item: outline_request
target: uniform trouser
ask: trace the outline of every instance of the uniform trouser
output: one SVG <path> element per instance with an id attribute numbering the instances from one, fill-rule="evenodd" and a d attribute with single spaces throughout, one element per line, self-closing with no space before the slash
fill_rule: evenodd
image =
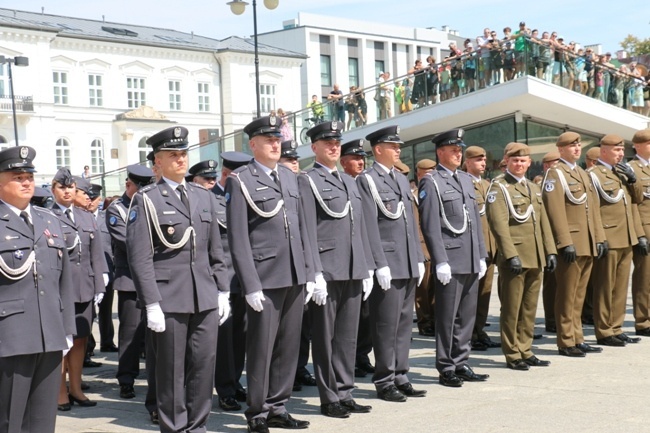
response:
<path id="1" fill-rule="evenodd" d="M 483 339 L 487 338 L 488 336 L 484 329 L 487 322 L 492 287 L 495 270 L 495 265 L 490 263 L 487 267 L 486 273 L 483 278 L 479 280 L 478 289 L 478 298 L 477 303 L 476 316 L 472 334 L 472 340 Z"/>
<path id="2" fill-rule="evenodd" d="M 144 342 L 146 323 L 143 312 L 144 311 L 136 307 L 137 298 L 137 294 L 133 292 L 118 291 L 118 315 L 119 321 L 118 336 L 119 356 L 116 377 L 120 385 L 133 385 L 140 372 L 140 356 Z"/>
<path id="3" fill-rule="evenodd" d="M 369 308 L 370 304 L 369 300 L 364 301 L 362 300 L 360 308 L 360 312 L 357 335 L 356 358 L 355 364 L 370 363 L 369 355 L 372 350 L 372 339 L 370 329 L 370 313 Z"/>
<path id="4" fill-rule="evenodd" d="M 309 303 L 303 307 L 303 311 L 300 335 L 300 343 L 298 355 L 298 361 L 296 371 L 294 377 L 305 375 L 310 373 L 306 367 L 309 360 L 309 354 L 312 337 L 312 303 Z"/>
<path id="5" fill-rule="evenodd" d="M 55 351 L 42 353 L 4 357 L 0 357 L 0 433 L 54 433 L 57 409 L 57 400 L 61 378 L 62 351 Z"/>
<path id="6" fill-rule="evenodd" d="M 352 280 L 348 281 L 327 281 L 328 298 L 325 305 L 319 306 L 314 303 L 311 307 L 313 320 L 312 333 L 313 346 L 312 346 L 314 370 L 319 392 L 321 404 L 333 403 L 352 399 L 351 393 L 354 388 L 354 374 L 356 339 L 362 294 L 362 280 Z"/>
<path id="7" fill-rule="evenodd" d="M 217 351 L 215 369 L 215 388 L 220 398 L 234 397 L 240 385 L 239 382 L 244 367 L 246 342 L 246 303 L 244 295 L 231 293 L 230 297 L 231 311 L 231 315 L 219 328 L 219 336 L 217 344 Z"/>
<path id="8" fill-rule="evenodd" d="M 114 334 L 115 334 L 112 315 L 113 311 L 113 303 L 114 297 L 113 282 L 111 281 L 106 287 L 104 297 L 98 308 L 97 316 L 98 320 L 98 327 L 100 335 L 100 348 L 114 346 Z"/>
<path id="9" fill-rule="evenodd" d="M 635 327 L 636 331 L 650 328 L 650 256 L 643 256 L 635 251 L 633 255 L 634 268 L 632 276 L 632 289 L 633 309 L 635 321 Z"/>
<path id="10" fill-rule="evenodd" d="M 380 391 L 392 385 L 402 385 L 409 382 L 407 375 L 410 366 L 408 362 L 412 331 L 415 290 L 418 278 L 393 279 L 389 290 L 383 290 L 376 281 L 369 298 L 370 304 L 370 321 L 373 346 L 375 357 L 375 372 L 373 376 L 373 381 L 377 390 Z"/>
<path id="11" fill-rule="evenodd" d="M 499 267 L 499 272 L 502 276 L 503 281 L 500 320 L 502 352 L 504 353 L 507 362 L 512 362 L 521 359 L 526 359 L 534 355 L 531 350 L 533 338 L 535 317 L 541 284 L 542 272 L 540 268 L 527 268 L 519 275 L 514 275 L 510 270 L 508 264 Z"/>
<path id="12" fill-rule="evenodd" d="M 544 271 L 543 273 L 542 292 L 543 308 L 544 310 L 545 326 L 557 326 L 556 319 L 555 307 L 557 288 L 557 282 L 556 273 Z M 559 261 L 563 261 L 561 257 Z"/>
<path id="13" fill-rule="evenodd" d="M 611 249 L 606 256 L 595 261 L 593 286 L 594 294 L 594 322 L 596 337 L 600 339 L 621 334 L 625 315 L 626 304 L 632 254 L 632 247 Z"/>
<path id="14" fill-rule="evenodd" d="M 416 287 L 415 296 L 415 308 L 417 319 L 417 324 L 420 331 L 430 327 L 434 327 L 435 323 L 435 317 L 434 313 L 435 301 L 434 293 L 435 287 L 434 281 L 431 279 L 436 277 L 431 274 L 431 262 L 425 262 L 425 273 L 420 285 Z"/>
<path id="15" fill-rule="evenodd" d="M 557 326 L 557 345 L 562 348 L 571 347 L 584 342 L 581 315 L 594 260 L 592 256 L 578 256 L 574 262 L 568 263 L 560 258 L 555 274 L 561 276 L 562 284 L 557 287 L 555 298 L 555 319 Z"/>
<path id="16" fill-rule="evenodd" d="M 214 382 L 214 369 L 219 319 L 219 315 L 216 309 L 195 313 L 165 313 L 165 331 L 160 333 L 152 332 L 156 361 L 156 393 L 160 423 L 161 433 L 182 432 L 205 432 L 207 420 L 210 413 L 212 402 L 212 386 Z"/>
<path id="17" fill-rule="evenodd" d="M 595 264 L 594 260 L 594 266 L 592 266 L 592 274 L 587 284 L 585 299 L 583 306 L 582 313 L 582 320 L 589 320 L 593 321 L 594 313 L 593 308 L 594 294 L 593 285 L 594 287 Z"/>
<path id="18" fill-rule="evenodd" d="M 248 329 L 246 341 L 246 367 L 248 387 L 246 417 L 249 421 L 254 418 L 266 418 L 286 413 L 285 405 L 291 394 L 297 362 L 300 340 L 298 331 L 302 321 L 304 298 L 304 285 L 295 285 L 283 288 L 262 290 L 266 299 L 262 301 L 264 309 L 260 312 L 256 312 L 249 305 L 247 309 Z"/>
<path id="19" fill-rule="evenodd" d="M 436 277 L 436 367 L 439 372 L 454 371 L 464 366 L 469 358 L 471 337 L 476 315 L 478 286 L 478 274 L 452 274 L 451 282 L 444 286 Z"/>
<path id="20" fill-rule="evenodd" d="M 156 357 L 153 339 L 154 332 L 147 327 L 145 327 L 145 349 L 146 359 L 145 364 L 147 376 L 147 391 L 145 399 L 145 407 L 149 414 L 158 410 L 156 394 Z M 143 320 L 146 322 L 146 312 Z"/>

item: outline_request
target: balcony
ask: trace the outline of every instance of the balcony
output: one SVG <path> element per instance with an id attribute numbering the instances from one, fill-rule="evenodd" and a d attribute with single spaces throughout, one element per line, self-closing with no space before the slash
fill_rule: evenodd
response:
<path id="1" fill-rule="evenodd" d="M 34 113 L 34 105 L 32 96 L 23 96 L 15 95 L 15 108 L 17 113 L 23 112 L 30 113 Z M 11 96 L 7 95 L 0 95 L 0 112 L 12 112 L 12 105 Z"/>

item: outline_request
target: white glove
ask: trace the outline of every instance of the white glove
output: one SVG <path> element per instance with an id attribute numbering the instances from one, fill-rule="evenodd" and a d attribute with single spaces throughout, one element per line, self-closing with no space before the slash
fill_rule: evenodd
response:
<path id="1" fill-rule="evenodd" d="M 95 307 L 98 307 L 100 303 L 101 303 L 103 299 L 105 294 L 103 293 L 99 293 L 94 296 L 94 303 Z"/>
<path id="2" fill-rule="evenodd" d="M 423 262 L 419 262 L 418 265 L 418 269 L 419 273 L 418 282 L 417 286 L 420 286 L 424 277 L 425 271 L 425 265 Z"/>
<path id="3" fill-rule="evenodd" d="M 147 321 L 147 327 L 153 331 L 159 333 L 165 331 L 165 318 L 164 314 L 161 309 L 158 302 L 152 304 L 146 305 Z"/>
<path id="4" fill-rule="evenodd" d="M 479 279 L 479 280 L 483 278 L 485 276 L 487 269 L 486 260 L 484 259 L 480 259 Z"/>
<path id="5" fill-rule="evenodd" d="M 311 299 L 313 295 L 315 288 L 316 283 L 314 282 L 307 282 L 306 285 L 306 290 L 307 294 L 306 294 L 304 303 L 306 306 Z"/>
<path id="6" fill-rule="evenodd" d="M 246 295 L 246 300 L 253 310 L 257 312 L 261 312 L 263 310 L 263 306 L 262 302 L 266 299 L 265 298 L 261 290 Z"/>
<path id="7" fill-rule="evenodd" d="M 447 285 L 451 280 L 452 275 L 450 265 L 446 262 L 442 263 L 436 264 L 436 275 L 438 279 L 443 285 Z"/>
<path id="8" fill-rule="evenodd" d="M 103 273 L 103 276 L 104 286 L 107 287 L 109 283 L 109 274 L 107 273 Z"/>
<path id="9" fill-rule="evenodd" d="M 218 311 L 220 318 L 219 325 L 222 325 L 226 321 L 230 314 L 231 308 L 229 300 L 230 292 L 221 292 L 221 290 L 218 294 Z"/>
<path id="10" fill-rule="evenodd" d="M 388 290 L 391 286 L 391 278 L 392 280 L 390 269 L 388 266 L 384 266 L 384 267 L 377 269 L 376 272 L 377 279 L 380 286 L 383 290 Z"/>
<path id="11" fill-rule="evenodd" d="M 68 353 L 72 347 L 74 343 L 73 340 L 73 335 L 66 335 L 66 339 L 67 349 L 64 349 L 62 355 L 63 356 L 65 357 Z"/>
<path id="12" fill-rule="evenodd" d="M 322 306 L 326 304 L 327 294 L 328 296 L 327 288 L 327 284 L 321 272 L 317 272 L 315 276 L 315 287 L 313 293 L 313 298 L 316 305 Z"/>
<path id="13" fill-rule="evenodd" d="M 374 283 L 373 278 L 374 274 L 374 270 L 369 270 L 369 277 L 363 280 L 362 281 L 362 288 L 364 294 L 363 299 L 363 301 L 366 301 L 370 295 L 372 291 Z"/>

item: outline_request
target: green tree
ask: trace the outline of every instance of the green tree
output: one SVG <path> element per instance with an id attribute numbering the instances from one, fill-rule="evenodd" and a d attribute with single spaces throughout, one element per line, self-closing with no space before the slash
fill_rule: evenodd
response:
<path id="1" fill-rule="evenodd" d="M 620 44 L 623 49 L 628 52 L 629 56 L 639 56 L 647 54 L 650 54 L 650 38 L 640 39 L 630 33 Z"/>

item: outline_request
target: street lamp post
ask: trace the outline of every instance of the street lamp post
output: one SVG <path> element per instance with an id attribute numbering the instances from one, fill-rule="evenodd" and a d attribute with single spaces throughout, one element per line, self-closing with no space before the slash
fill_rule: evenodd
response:
<path id="1" fill-rule="evenodd" d="M 14 132 L 15 146 L 19 146 L 17 123 L 15 101 L 14 90 L 13 85 L 12 66 L 11 68 L 12 63 L 18 66 L 29 66 L 29 58 L 22 56 L 17 56 L 13 58 L 8 58 L 4 56 L 0 56 L 0 64 L 7 64 L 11 101 Z"/>
<path id="2" fill-rule="evenodd" d="M 254 29 L 254 53 L 255 75 L 256 97 L 256 114 L 258 118 L 261 116 L 260 103 L 259 65 L 258 46 L 257 17 L 256 7 L 257 3 L 257 0 L 252 0 Z M 240 15 L 243 14 L 248 3 L 243 0 L 233 0 L 227 3 L 230 7 L 232 12 L 236 15 Z M 270 10 L 277 8 L 280 0 L 263 0 L 265 7 Z"/>

